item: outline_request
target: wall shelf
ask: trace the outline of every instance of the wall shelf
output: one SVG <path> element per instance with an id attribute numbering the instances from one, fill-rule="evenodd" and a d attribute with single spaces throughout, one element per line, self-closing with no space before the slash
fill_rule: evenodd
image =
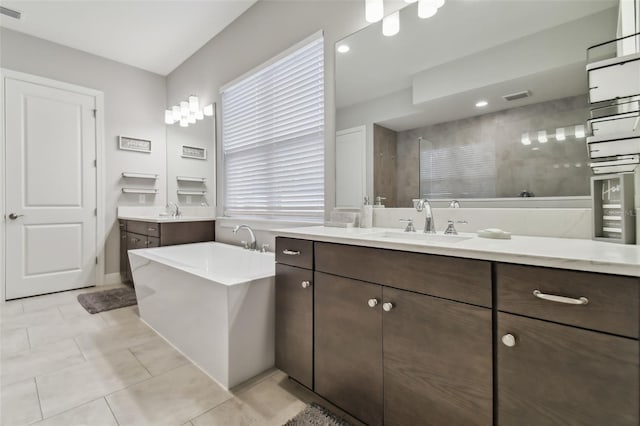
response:
<path id="1" fill-rule="evenodd" d="M 158 174 L 145 173 L 131 172 L 122 172 L 122 177 L 129 178 L 150 179 L 154 179 L 154 180 L 158 179 Z"/>
<path id="2" fill-rule="evenodd" d="M 156 194 L 158 193 L 158 189 L 152 188 L 127 188 L 123 187 L 122 190 L 123 193 L 142 194 Z"/>
<path id="3" fill-rule="evenodd" d="M 182 176 L 178 176 L 176 177 L 177 181 L 196 182 L 204 183 L 206 180 L 206 178 L 202 177 L 192 177 Z"/>
<path id="4" fill-rule="evenodd" d="M 189 195 L 204 196 L 206 195 L 206 191 L 190 190 L 180 190 L 181 189 L 177 190 L 177 192 L 178 195 Z"/>

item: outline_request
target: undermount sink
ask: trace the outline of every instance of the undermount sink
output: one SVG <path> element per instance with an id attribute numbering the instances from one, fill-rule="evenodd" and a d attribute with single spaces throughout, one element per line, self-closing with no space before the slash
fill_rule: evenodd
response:
<path id="1" fill-rule="evenodd" d="M 436 243 L 446 243 L 453 244 L 472 239 L 473 237 L 454 235 L 434 234 L 430 234 L 419 232 L 399 232 L 387 231 L 381 234 L 371 235 L 376 238 L 392 239 L 405 240 L 413 242 Z"/>

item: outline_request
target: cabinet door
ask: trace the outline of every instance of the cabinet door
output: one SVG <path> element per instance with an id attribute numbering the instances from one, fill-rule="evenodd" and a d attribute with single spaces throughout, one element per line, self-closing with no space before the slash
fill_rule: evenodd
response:
<path id="1" fill-rule="evenodd" d="M 638 425 L 639 397 L 638 341 L 634 340 L 499 312 L 498 317 L 497 351 L 498 385 L 498 421 L 501 426 L 512 425 L 522 426 L 567 425 Z M 516 339 L 511 341 L 503 337 L 510 334 Z"/>
<path id="2" fill-rule="evenodd" d="M 381 301 L 382 286 L 316 272 L 315 281 L 315 392 L 370 425 L 381 425 L 383 420 L 382 367 L 382 316 L 381 303 L 370 308 L 369 300 Z"/>
<path id="3" fill-rule="evenodd" d="M 276 347 L 275 360 L 276 366 L 291 377 L 309 388 L 313 388 L 313 272 L 309 270 L 280 264 L 276 264 L 276 288 L 275 292 L 276 326 Z"/>
<path id="4" fill-rule="evenodd" d="M 384 425 L 491 425 L 493 416 L 492 381 L 492 311 L 488 309 L 385 287 L 383 291 L 383 302 L 392 304 L 391 309 L 383 313 L 384 371 Z"/>

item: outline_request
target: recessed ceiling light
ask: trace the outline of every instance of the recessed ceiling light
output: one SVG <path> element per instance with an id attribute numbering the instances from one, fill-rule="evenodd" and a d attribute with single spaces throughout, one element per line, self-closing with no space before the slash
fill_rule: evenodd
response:
<path id="1" fill-rule="evenodd" d="M 479 108 L 486 107 L 488 104 L 489 103 L 485 100 L 481 100 L 476 103 L 475 106 Z"/>
<path id="2" fill-rule="evenodd" d="M 342 44 L 337 47 L 337 51 L 340 53 L 346 53 L 350 51 L 350 47 L 349 46 L 345 44 Z"/>

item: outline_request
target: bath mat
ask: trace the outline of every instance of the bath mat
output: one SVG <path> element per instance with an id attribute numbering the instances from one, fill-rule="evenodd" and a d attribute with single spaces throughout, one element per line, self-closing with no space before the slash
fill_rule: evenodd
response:
<path id="1" fill-rule="evenodd" d="M 315 403 L 310 403 L 307 407 L 286 423 L 284 426 L 351 426 L 351 424 L 325 408 Z"/>
<path id="2" fill-rule="evenodd" d="M 126 287 L 95 292 L 85 293 L 76 296 L 79 302 L 89 313 L 93 314 L 101 312 L 129 306 L 137 304 L 136 296 L 134 288 Z"/>

